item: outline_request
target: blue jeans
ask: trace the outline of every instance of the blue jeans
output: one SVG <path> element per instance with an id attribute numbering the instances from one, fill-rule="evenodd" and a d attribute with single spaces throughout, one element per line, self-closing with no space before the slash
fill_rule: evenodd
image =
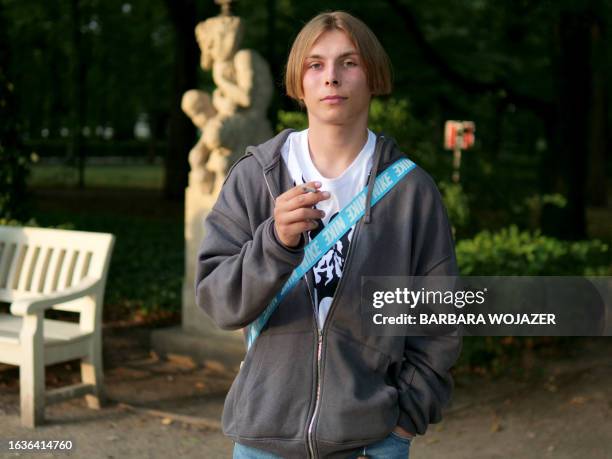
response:
<path id="1" fill-rule="evenodd" d="M 411 442 L 412 440 L 398 435 L 393 432 L 381 441 L 374 443 L 363 448 L 355 455 L 350 456 L 350 459 L 354 459 L 361 455 L 366 455 L 370 458 L 375 459 L 408 459 Z M 235 443 L 233 454 L 233 459 L 280 459 L 279 456 L 257 449 L 237 443 Z"/>

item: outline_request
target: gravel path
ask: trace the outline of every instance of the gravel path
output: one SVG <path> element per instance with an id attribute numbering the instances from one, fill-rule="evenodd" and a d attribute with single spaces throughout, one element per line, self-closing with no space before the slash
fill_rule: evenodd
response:
<path id="1" fill-rule="evenodd" d="M 125 335 L 110 336 L 104 342 L 113 344 L 104 350 L 109 359 L 106 374 L 107 389 L 113 402 L 100 411 L 88 410 L 82 398 L 50 406 L 46 412 L 48 423 L 32 432 L 19 426 L 18 373 L 14 367 L 0 366 L 0 439 L 72 440 L 76 448 L 71 457 L 98 459 L 127 458 L 231 458 L 232 443 L 215 428 L 205 428 L 168 417 L 123 408 L 119 402 L 143 409 L 153 409 L 183 416 L 195 416 L 216 422 L 220 420 L 224 397 L 234 375 L 216 364 L 197 368 L 185 360 L 160 361 L 146 349 L 146 331 L 142 330 Z M 483 458 L 571 458 L 612 459 L 612 339 L 591 339 L 580 352 L 551 359 L 540 359 L 530 363 L 539 375 L 525 382 L 479 378 L 459 380 L 453 404 L 440 424 L 431 426 L 429 432 L 413 442 L 411 454 L 412 459 Z M 79 376 L 74 365 L 53 366 L 47 373 L 47 385 L 59 385 Z M 18 454 L 3 451 L 0 457 L 63 457 L 58 453 Z"/>

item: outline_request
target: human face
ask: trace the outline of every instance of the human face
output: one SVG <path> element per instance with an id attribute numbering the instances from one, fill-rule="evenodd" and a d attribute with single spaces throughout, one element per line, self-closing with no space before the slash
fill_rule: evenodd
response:
<path id="1" fill-rule="evenodd" d="M 324 124 L 341 125 L 348 125 L 360 122 L 367 121 L 369 105 L 372 94 L 369 88 L 364 66 L 360 55 L 355 45 L 343 31 L 338 30 L 326 31 L 315 41 L 304 62 L 304 69 L 302 81 L 303 93 L 303 101 L 308 111 L 309 123 L 316 122 Z"/>

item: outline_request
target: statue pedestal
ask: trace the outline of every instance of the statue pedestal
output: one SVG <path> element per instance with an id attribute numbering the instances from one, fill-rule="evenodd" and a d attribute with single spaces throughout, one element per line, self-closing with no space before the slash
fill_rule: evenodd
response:
<path id="1" fill-rule="evenodd" d="M 208 361 L 213 360 L 224 365 L 227 369 L 237 369 L 245 353 L 245 345 L 242 331 L 221 331 L 204 312 L 196 305 L 194 285 L 195 281 L 195 266 L 198 250 L 204 236 L 204 221 L 216 201 L 216 196 L 206 195 L 196 186 L 190 186 L 186 188 L 185 199 L 185 273 L 182 296 L 182 325 L 154 331 L 152 335 L 152 347 L 162 358 L 169 354 L 176 354 L 189 356 L 198 364 L 204 364 Z"/>

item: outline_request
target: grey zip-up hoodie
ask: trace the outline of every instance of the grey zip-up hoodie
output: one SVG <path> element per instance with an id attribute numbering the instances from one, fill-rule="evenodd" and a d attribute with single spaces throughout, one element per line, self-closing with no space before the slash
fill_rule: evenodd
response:
<path id="1" fill-rule="evenodd" d="M 460 337 L 362 336 L 360 316 L 361 276 L 456 275 L 457 271 L 451 230 L 438 190 L 428 174 L 417 166 L 356 224 L 342 276 L 322 331 L 318 330 L 312 298 L 312 270 L 283 300 L 250 350 L 226 398 L 222 420 L 224 433 L 237 442 L 288 458 L 324 457 L 335 458 L 348 457 L 362 447 L 385 438 L 398 424 L 409 432 L 424 434 L 429 424 L 441 420 L 441 409 L 449 402 L 453 385 L 449 371 L 461 351 Z M 294 185 L 279 151 L 291 130 L 286 130 L 257 147 L 248 147 L 245 155 L 231 168 L 215 205 L 205 221 L 205 235 L 198 254 L 196 280 L 196 302 L 220 328 L 229 330 L 245 327 L 260 315 L 303 258 L 304 248 L 288 249 L 275 237 L 273 215 L 274 199 Z M 369 188 L 371 194 L 375 176 L 403 155 L 392 140 L 381 135 L 377 139 Z"/>

